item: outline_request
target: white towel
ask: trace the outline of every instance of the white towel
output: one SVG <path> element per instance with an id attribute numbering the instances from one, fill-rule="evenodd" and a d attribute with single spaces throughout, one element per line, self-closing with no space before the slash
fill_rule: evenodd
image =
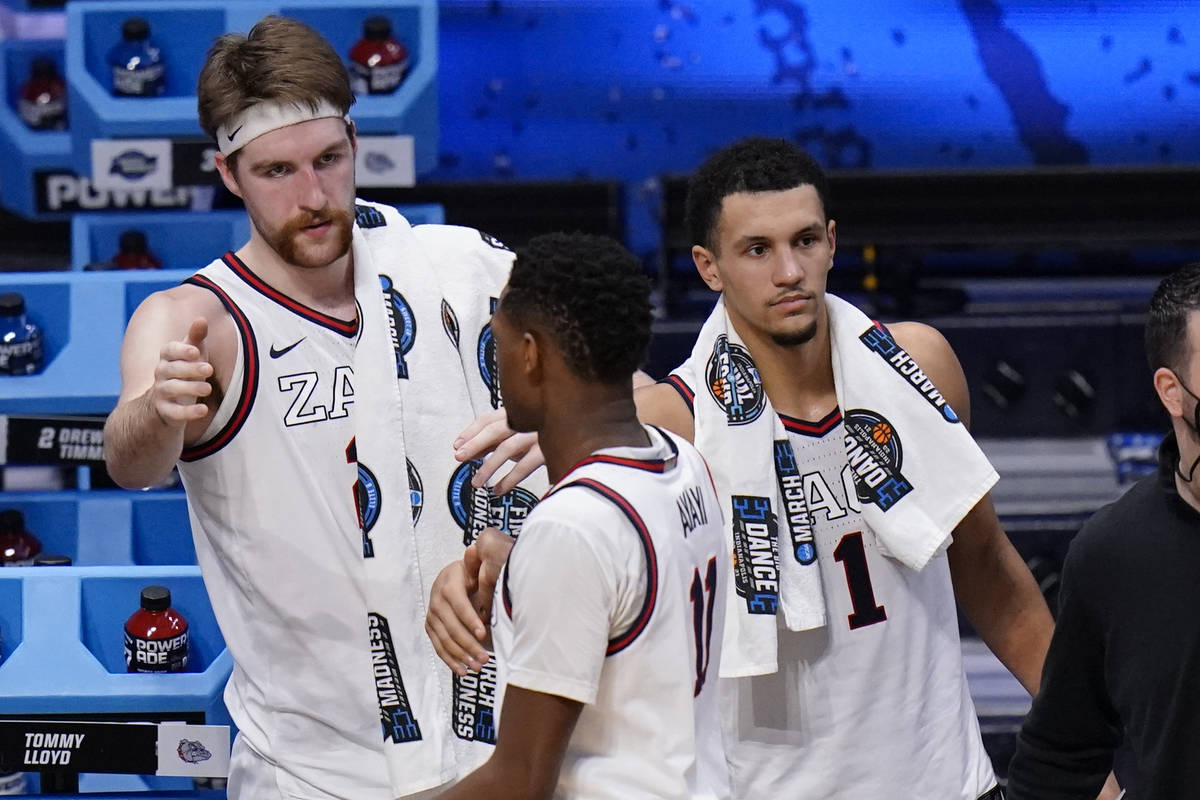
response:
<path id="1" fill-rule="evenodd" d="M 511 266 L 512 253 L 473 229 L 445 226 L 410 226 L 393 208 L 360 202 L 354 234 L 355 289 L 361 332 L 355 355 L 356 447 L 360 481 L 359 500 L 363 527 L 365 595 L 369 611 L 369 632 L 380 704 L 384 745 L 394 792 L 398 797 L 444 783 L 488 757 L 490 746 L 450 735 L 452 672 L 438 659 L 422 626 L 431 583 L 442 566 L 457 558 L 482 527 L 492 524 L 515 531 L 545 485 L 544 471 L 531 480 L 538 495 L 522 487 L 500 499 L 470 487 L 473 465 L 460 465 L 453 459 L 452 439 L 478 415 L 499 405 L 489 319 Z M 491 708 L 479 708 L 482 729 L 490 718 Z"/>
<path id="2" fill-rule="evenodd" d="M 696 446 L 709 462 L 724 511 L 735 580 L 731 581 L 721 672 L 726 677 L 766 674 L 777 670 L 777 612 L 782 609 L 784 625 L 795 631 L 825 625 L 825 611 L 817 556 L 802 490 L 791 491 L 799 474 L 787 436 L 763 389 L 754 362 L 719 301 L 702 328 L 689 359 L 668 380 L 692 393 Z M 848 459 L 864 502 L 863 517 L 879 539 L 882 551 L 917 571 L 947 544 L 953 529 L 999 477 L 943 398 L 889 334 L 850 304 L 827 293 L 836 397 L 843 415 Z"/>

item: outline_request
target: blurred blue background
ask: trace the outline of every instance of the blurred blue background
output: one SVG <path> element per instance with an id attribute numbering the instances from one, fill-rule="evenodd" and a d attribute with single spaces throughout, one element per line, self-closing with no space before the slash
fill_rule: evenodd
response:
<path id="1" fill-rule="evenodd" d="M 749 132 L 797 137 L 830 167 L 929 169 L 1063 165 L 1196 164 L 1200 159 L 1200 2 L 1001 2 L 966 0 L 957 3 L 718 0 L 692 3 L 660 0 L 482 2 L 478 0 L 441 0 L 441 165 L 433 177 L 636 177 L 647 172 L 690 170 L 707 152 Z"/>
<path id="2" fill-rule="evenodd" d="M 630 245 L 639 250 L 652 245 L 651 211 L 658 175 L 692 170 L 710 151 L 747 134 L 785 135 L 804 145 L 830 169 L 945 170 L 1054 166 L 1194 165 L 1200 162 L 1200 2 L 1051 2 L 964 0 L 956 3 L 796 0 L 571 0 L 441 0 L 440 9 L 440 158 L 428 181 L 591 178 L 626 182 Z"/>

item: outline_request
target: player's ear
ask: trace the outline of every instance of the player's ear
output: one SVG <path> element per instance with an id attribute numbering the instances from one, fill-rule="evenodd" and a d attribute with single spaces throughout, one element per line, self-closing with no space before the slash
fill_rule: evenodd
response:
<path id="1" fill-rule="evenodd" d="M 228 190 L 236 196 L 241 198 L 242 194 L 238 185 L 234 172 L 236 164 L 236 157 L 233 165 L 230 164 L 226 155 L 219 152 L 214 156 L 214 162 L 222 181 Z"/>
<path id="2" fill-rule="evenodd" d="M 832 259 L 836 251 L 836 241 L 837 237 L 836 224 L 834 220 L 830 219 L 827 224 L 827 233 L 829 244 L 831 267 L 832 265 Z"/>
<path id="3" fill-rule="evenodd" d="M 724 289 L 717 267 L 715 254 L 706 247 L 699 245 L 694 245 L 692 249 L 692 258 L 698 272 L 708 287 L 714 291 L 720 292 Z"/>
<path id="4" fill-rule="evenodd" d="M 1184 404 L 1183 391 L 1178 378 L 1172 369 L 1165 367 L 1159 367 L 1153 375 L 1153 386 L 1163 406 L 1172 417 L 1184 417 Z"/>
<path id="5" fill-rule="evenodd" d="M 537 385 L 542 382 L 544 361 L 543 345 L 538 336 L 533 331 L 526 331 L 522 334 L 521 347 L 521 366 L 525 374 L 526 380 L 532 385 Z"/>

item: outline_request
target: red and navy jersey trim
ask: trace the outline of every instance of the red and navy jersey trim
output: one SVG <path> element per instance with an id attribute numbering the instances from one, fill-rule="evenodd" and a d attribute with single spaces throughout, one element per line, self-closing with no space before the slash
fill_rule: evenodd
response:
<path id="1" fill-rule="evenodd" d="M 252 409 L 257 392 L 260 369 L 255 335 L 247 317 L 226 292 L 208 278 L 198 274 L 183 281 L 209 290 L 216 294 L 231 316 L 239 331 L 242 349 L 244 370 L 241 392 L 231 417 L 215 436 L 207 441 L 183 450 L 180 456 L 181 461 L 192 462 L 212 454 L 229 443 L 245 423 Z"/>
<path id="2" fill-rule="evenodd" d="M 563 479 L 559 481 L 560 486 L 567 476 L 588 465 L 599 463 L 627 467 L 660 474 L 673 467 L 678 461 L 679 451 L 672 439 L 660 429 L 655 427 L 671 449 L 671 455 L 664 459 L 635 459 L 602 454 L 589 456 L 572 466 L 565 474 Z"/>
<path id="3" fill-rule="evenodd" d="M 510 621 L 513 617 L 512 610 L 512 603 L 508 580 L 509 570 L 509 563 L 511 563 L 512 554 L 512 550 L 515 550 L 515 546 L 510 550 L 504 567 L 502 581 L 501 592 L 503 607 Z"/>
<path id="4" fill-rule="evenodd" d="M 674 374 L 671 374 L 660 382 L 670 386 L 680 395 L 687 405 L 690 412 L 694 415 L 694 399 L 695 393 L 680 377 Z"/>
<path id="5" fill-rule="evenodd" d="M 639 535 L 645 557 L 647 569 L 647 586 L 642 605 L 633 623 L 628 630 L 609 641 L 605 655 L 610 656 L 620 652 L 634 642 L 641 633 L 648 625 L 655 607 L 658 587 L 658 574 L 656 553 L 648 528 L 640 516 L 627 499 L 611 488 L 595 480 L 588 478 L 581 478 L 572 482 L 568 486 L 580 486 L 595 492 L 613 502 L 629 520 Z"/>
<path id="6" fill-rule="evenodd" d="M 351 321 L 344 321 L 315 310 L 283 294 L 266 283 L 256 275 L 232 252 L 227 252 L 223 257 L 224 263 L 241 279 L 256 291 L 292 312 L 319 325 L 346 337 L 354 337 L 358 334 L 359 322 L 357 318 Z"/>
<path id="7" fill-rule="evenodd" d="M 818 438 L 823 437 L 836 427 L 842 420 L 842 414 L 840 408 L 836 408 L 819 421 L 813 422 L 793 418 L 782 414 L 778 415 L 785 429 L 790 432 Z"/>

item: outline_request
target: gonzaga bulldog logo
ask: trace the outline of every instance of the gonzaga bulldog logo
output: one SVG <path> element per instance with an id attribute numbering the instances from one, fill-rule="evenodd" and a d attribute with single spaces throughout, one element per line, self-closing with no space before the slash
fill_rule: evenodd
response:
<path id="1" fill-rule="evenodd" d="M 177 754 L 181 761 L 193 764 L 200 763 L 211 758 L 213 754 L 206 749 L 201 741 L 185 739 L 180 739 L 176 749 Z"/>
<path id="2" fill-rule="evenodd" d="M 758 372 L 748 351 L 740 345 L 729 342 L 725 335 L 719 335 L 715 343 L 706 369 L 706 381 L 710 394 L 716 403 L 723 408 L 730 424 L 737 425 L 751 423 L 760 416 L 765 406 L 765 396 Z"/>
<path id="3" fill-rule="evenodd" d="M 514 537 L 518 534 L 526 518 L 538 501 L 534 494 L 519 486 L 504 495 L 494 495 L 486 488 L 475 489 L 471 484 L 471 479 L 482 462 L 477 459 L 459 465 L 451 477 L 447 492 L 447 498 L 452 517 L 464 531 L 463 544 L 468 547 L 485 527 L 494 527 Z"/>

